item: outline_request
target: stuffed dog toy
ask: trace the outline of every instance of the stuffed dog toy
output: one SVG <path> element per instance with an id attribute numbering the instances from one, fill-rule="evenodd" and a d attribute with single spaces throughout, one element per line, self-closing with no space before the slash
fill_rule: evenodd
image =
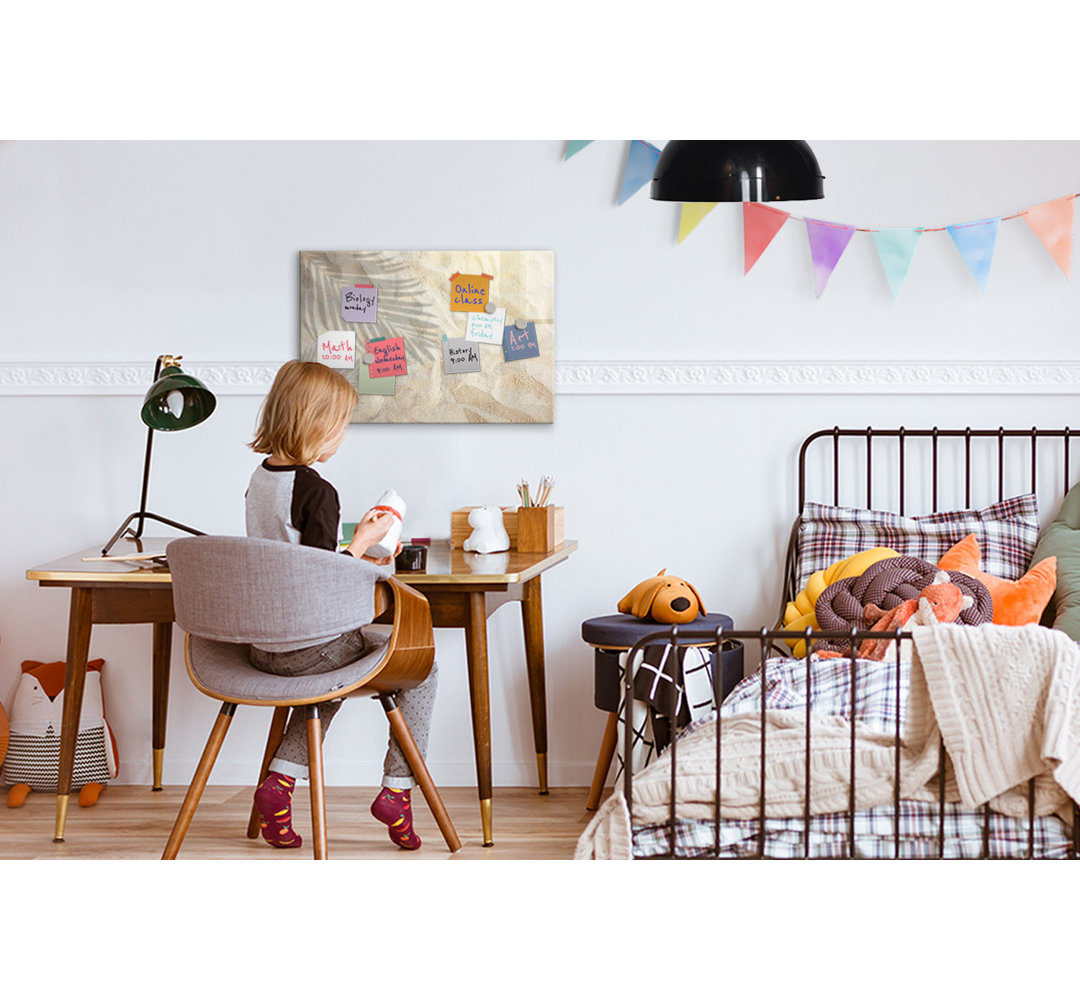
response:
<path id="1" fill-rule="evenodd" d="M 668 624 L 686 624 L 697 618 L 699 614 L 706 614 L 703 602 L 693 586 L 681 578 L 665 576 L 666 569 L 662 569 L 657 575 L 638 584 L 619 602 L 617 608 L 620 613 L 628 613 L 639 618 L 650 618 L 658 622 Z"/>

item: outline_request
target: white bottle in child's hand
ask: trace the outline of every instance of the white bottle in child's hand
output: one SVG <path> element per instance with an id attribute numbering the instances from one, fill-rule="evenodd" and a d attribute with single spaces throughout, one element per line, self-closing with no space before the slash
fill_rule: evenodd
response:
<path id="1" fill-rule="evenodd" d="M 384 538 L 367 549 L 365 555 L 374 558 L 384 558 L 393 556 L 402 533 L 403 521 L 406 511 L 406 502 L 392 489 L 388 489 L 380 498 L 372 510 L 391 514 L 391 525 Z"/>

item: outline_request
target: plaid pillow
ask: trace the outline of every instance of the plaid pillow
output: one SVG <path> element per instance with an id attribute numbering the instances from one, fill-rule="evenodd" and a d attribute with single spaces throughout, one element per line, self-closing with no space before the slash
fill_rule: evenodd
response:
<path id="1" fill-rule="evenodd" d="M 850 555 L 878 546 L 890 547 L 903 555 L 914 556 L 935 564 L 946 551 L 969 534 L 975 534 L 979 541 L 983 571 L 1003 579 L 1016 580 L 1028 570 L 1039 533 L 1038 505 L 1034 493 L 1000 501 L 981 510 L 961 510 L 911 517 L 880 511 L 806 503 L 800 519 L 796 565 L 797 592 L 803 589 L 812 573 Z"/>

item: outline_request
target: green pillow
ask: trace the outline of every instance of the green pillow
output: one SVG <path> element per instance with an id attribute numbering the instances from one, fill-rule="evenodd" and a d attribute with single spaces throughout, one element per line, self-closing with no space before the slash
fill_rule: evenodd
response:
<path id="1" fill-rule="evenodd" d="M 1057 556 L 1056 588 L 1041 622 L 1063 631 L 1076 641 L 1080 641 L 1080 482 L 1069 490 L 1056 517 L 1041 533 L 1032 558 L 1032 565 L 1049 556 Z"/>

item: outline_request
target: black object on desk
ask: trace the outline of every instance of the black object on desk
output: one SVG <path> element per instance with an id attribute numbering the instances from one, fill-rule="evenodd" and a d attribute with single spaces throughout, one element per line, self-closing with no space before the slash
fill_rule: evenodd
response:
<path id="1" fill-rule="evenodd" d="M 395 568 L 397 572 L 425 572 L 427 564 L 427 546 L 415 544 L 403 545 L 395 560 Z"/>

